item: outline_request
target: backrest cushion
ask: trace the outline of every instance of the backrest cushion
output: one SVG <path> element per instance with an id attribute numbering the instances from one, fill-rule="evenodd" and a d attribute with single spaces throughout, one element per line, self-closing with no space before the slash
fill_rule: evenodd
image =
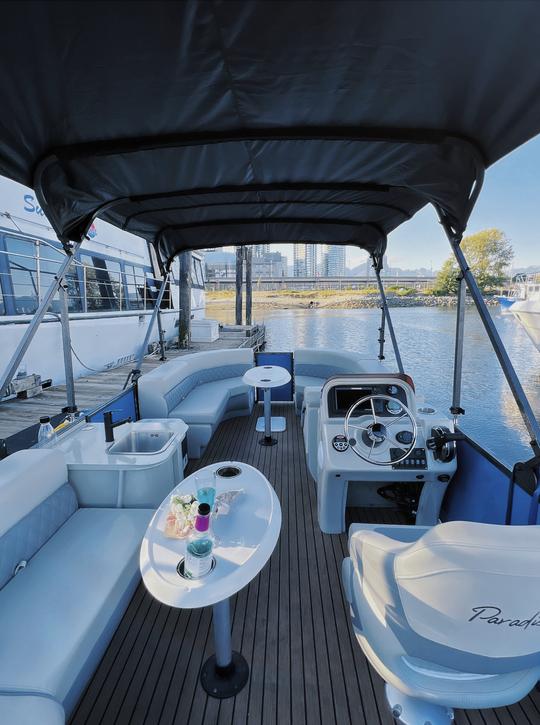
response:
<path id="1" fill-rule="evenodd" d="M 54 534 L 77 509 L 78 505 L 76 495 L 70 484 L 65 483 L 20 520 L 0 537 L 0 590 L 14 575 L 15 569 L 20 562 L 30 560 L 34 555 Z"/>
<path id="2" fill-rule="evenodd" d="M 379 372 L 385 369 L 383 364 L 377 358 L 367 358 L 355 352 L 349 351 L 333 350 L 310 348 L 301 348 L 294 351 L 294 371 L 297 376 L 303 375 L 327 379 L 332 376 L 346 372 L 354 373 L 369 372 Z"/>
<path id="3" fill-rule="evenodd" d="M 60 451 L 52 449 L 31 449 L 14 453 L 0 462 L 0 537 L 55 491 L 67 482 L 67 468 L 63 455 Z"/>
<path id="4" fill-rule="evenodd" d="M 141 377 L 138 382 L 138 394 L 141 417 L 167 417 L 169 412 L 177 406 L 193 389 L 198 383 L 198 378 L 192 376 L 209 369 L 239 365 L 253 367 L 254 356 L 252 348 L 238 348 L 194 353 L 179 357 L 155 368 Z"/>
<path id="5" fill-rule="evenodd" d="M 294 368 L 296 376 L 307 376 L 320 378 L 325 380 L 335 375 L 345 372 L 351 372 L 350 370 L 346 370 L 337 366 L 327 365 L 319 363 L 298 363 Z"/>
<path id="6" fill-rule="evenodd" d="M 247 364 L 231 364 L 200 370 L 191 374 L 168 392 L 165 397 L 168 412 L 177 407 L 189 394 L 195 387 L 208 383 L 235 377 L 242 377 L 251 366 Z"/>
<path id="7" fill-rule="evenodd" d="M 452 649 L 482 657 L 499 658 L 524 658 L 533 655 L 540 661 L 540 526 L 504 526 L 466 522 L 450 522 L 433 527 L 416 542 L 396 554 L 394 562 L 394 574 L 405 617 L 411 629 L 423 638 Z"/>

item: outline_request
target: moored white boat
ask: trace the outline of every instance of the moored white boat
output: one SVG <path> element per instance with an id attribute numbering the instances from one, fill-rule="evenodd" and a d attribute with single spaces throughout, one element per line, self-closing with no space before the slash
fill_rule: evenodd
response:
<path id="1" fill-rule="evenodd" d="M 91 226 L 67 280 L 68 299 L 74 378 L 112 368 L 135 360 L 143 342 L 153 306 L 163 279 L 150 248 L 145 240 L 97 219 Z M 7 365 L 13 348 L 18 344 L 40 301 L 62 260 L 62 246 L 31 189 L 0 177 L 0 370 Z M 54 384 L 65 382 L 59 302 L 56 297 L 21 365 L 20 372 L 26 375 L 36 374 Z M 179 292 L 177 259 L 172 268 L 169 284 L 160 315 L 164 341 L 172 341 L 178 334 Z M 195 253 L 192 257 L 191 293 L 191 316 L 196 319 L 205 318 L 204 270 L 202 256 Z M 159 342 L 159 327 L 155 324 L 148 345 L 153 346 Z"/>
<path id="2" fill-rule="evenodd" d="M 519 282 L 520 298 L 515 301 L 510 308 L 510 311 L 525 330 L 536 348 L 540 351 L 540 274 L 528 275 Z"/>

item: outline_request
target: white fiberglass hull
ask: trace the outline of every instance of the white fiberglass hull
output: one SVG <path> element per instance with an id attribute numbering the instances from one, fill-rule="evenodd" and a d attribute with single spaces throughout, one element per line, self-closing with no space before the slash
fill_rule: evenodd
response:
<path id="1" fill-rule="evenodd" d="M 516 318 L 523 327 L 537 349 L 540 350 L 540 299 L 530 299 L 515 302 L 511 307 L 510 311 Z"/>
<path id="2" fill-rule="evenodd" d="M 70 329 L 73 352 L 72 359 L 75 378 L 116 367 L 135 360 L 142 344 L 152 311 L 70 314 Z M 48 315 L 39 327 L 20 367 L 28 374 L 37 373 L 44 380 L 52 379 L 53 384 L 64 384 L 65 380 L 61 326 L 56 318 Z M 31 316 L 20 316 L 2 319 L 0 327 L 0 370 L 5 369 L 15 348 L 23 334 Z M 161 317 L 165 340 L 172 340 L 178 333 L 178 310 L 162 310 Z M 149 343 L 159 341 L 158 327 L 156 321 Z"/>

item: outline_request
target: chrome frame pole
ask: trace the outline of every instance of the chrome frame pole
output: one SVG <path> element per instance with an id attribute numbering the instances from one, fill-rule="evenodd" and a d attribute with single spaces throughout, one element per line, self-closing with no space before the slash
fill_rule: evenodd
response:
<path id="1" fill-rule="evenodd" d="M 437 211 L 462 275 L 465 281 L 496 355 L 531 439 L 530 443 L 536 456 L 540 454 L 540 426 L 535 416 L 528 399 L 498 332 L 474 277 L 460 246 L 461 236 L 453 232 L 440 210 Z"/>
<path id="2" fill-rule="evenodd" d="M 55 295 L 58 291 L 64 277 L 74 260 L 74 256 L 82 244 L 82 240 L 78 242 L 75 242 L 60 267 L 57 274 L 44 295 L 32 319 L 29 323 L 7 366 L 0 377 L 0 399 L 4 396 L 33 338 Z"/>
<path id="3" fill-rule="evenodd" d="M 381 306 L 381 323 L 379 328 L 379 336 L 378 340 L 379 344 L 379 352 L 378 359 L 382 361 L 385 359 L 384 351 L 385 337 L 385 318 L 386 320 L 385 314 L 384 307 Z"/>
<path id="4" fill-rule="evenodd" d="M 142 346 L 141 347 L 137 358 L 136 369 L 140 372 L 145 352 L 147 349 L 151 333 L 155 322 L 158 316 L 161 304 L 168 281 L 170 272 L 168 272 L 162 282 L 152 313 Z"/>
<path id="5" fill-rule="evenodd" d="M 385 316 L 394 351 L 399 372 L 403 374 L 404 370 L 401 357 L 387 303 L 387 301 L 382 282 L 378 265 L 374 257 L 373 260 L 373 265 L 381 300 L 383 312 Z"/>
<path id="6" fill-rule="evenodd" d="M 73 413 L 76 409 L 76 404 L 71 343 L 69 319 L 68 300 L 68 295 L 65 287 L 62 283 L 59 288 L 60 306 L 60 316 L 62 335 L 63 353 L 66 384 L 66 389 L 67 405 Z"/>
<path id="7" fill-rule="evenodd" d="M 456 425 L 458 416 L 464 414 L 464 410 L 461 405 L 462 370 L 464 338 L 465 307 L 466 293 L 466 285 L 464 277 L 460 274 L 458 278 L 457 310 L 456 317 L 456 328 L 453 377 L 453 386 L 452 403 L 450 410 L 454 419 L 454 425 Z"/>

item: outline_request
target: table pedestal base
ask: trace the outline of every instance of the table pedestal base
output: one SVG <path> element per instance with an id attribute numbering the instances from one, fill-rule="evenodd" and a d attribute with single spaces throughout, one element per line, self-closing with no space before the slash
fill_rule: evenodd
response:
<path id="1" fill-rule="evenodd" d="M 239 693 L 246 684 L 249 678 L 249 667 L 246 660 L 239 652 L 232 651 L 232 659 L 229 665 L 225 667 L 219 667 L 217 664 L 216 655 L 212 655 L 204 664 L 201 671 L 201 684 L 203 688 L 209 696 L 222 699 L 233 697 Z"/>
<path id="2" fill-rule="evenodd" d="M 272 416 L 270 419 L 270 428 L 272 433 L 283 432 L 286 430 L 286 419 L 281 416 Z M 265 432 L 265 417 L 258 417 L 256 425 L 256 432 Z"/>
<path id="3" fill-rule="evenodd" d="M 221 699 L 233 697 L 245 686 L 249 678 L 249 667 L 245 659 L 240 653 L 233 651 L 231 646 L 230 615 L 229 599 L 225 599 L 213 605 L 213 624 L 214 640 L 216 653 L 209 658 L 203 665 L 200 677 L 202 686 L 209 696 Z"/>

